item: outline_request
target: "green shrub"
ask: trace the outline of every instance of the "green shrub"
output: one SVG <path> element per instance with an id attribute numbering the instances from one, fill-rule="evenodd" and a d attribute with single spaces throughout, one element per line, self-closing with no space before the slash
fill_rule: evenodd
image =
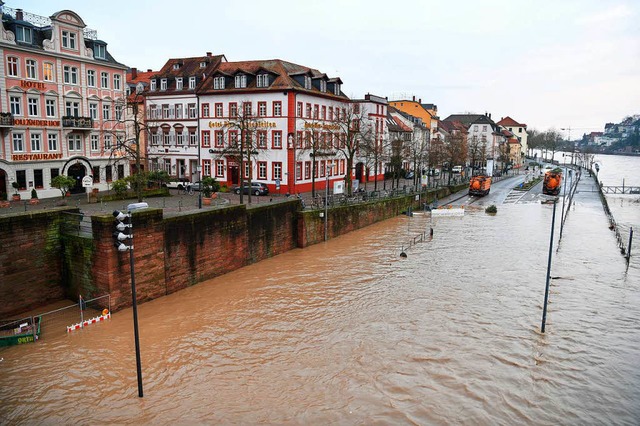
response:
<path id="1" fill-rule="evenodd" d="M 129 186 L 126 180 L 124 179 L 119 179 L 113 182 L 112 183 L 112 188 L 117 195 L 119 197 L 123 196 L 127 191 Z"/>
<path id="2" fill-rule="evenodd" d="M 38 198 L 36 189 L 34 187 L 31 191 L 31 199 L 36 199 Z"/>
<path id="3" fill-rule="evenodd" d="M 65 197 L 67 192 L 71 187 L 75 186 L 75 178 L 63 175 L 58 175 L 51 180 L 51 186 L 57 188 L 61 191 L 62 197 Z"/>
<path id="4" fill-rule="evenodd" d="M 489 205 L 485 210 L 486 213 L 493 214 L 497 213 L 497 207 L 494 205 Z"/>
<path id="5" fill-rule="evenodd" d="M 217 179 L 207 176 L 202 179 L 202 196 L 206 198 L 211 198 L 213 193 L 220 191 L 220 184 L 215 180 Z"/>

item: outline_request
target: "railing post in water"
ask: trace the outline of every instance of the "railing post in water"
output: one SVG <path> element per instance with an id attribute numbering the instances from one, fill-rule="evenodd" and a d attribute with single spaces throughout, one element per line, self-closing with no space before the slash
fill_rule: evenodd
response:
<path id="1" fill-rule="evenodd" d="M 627 263 L 629 263 L 631 254 L 632 241 L 633 237 L 633 228 L 630 228 L 629 239 L 628 245 L 627 248 L 627 252 L 626 257 Z"/>
<path id="2" fill-rule="evenodd" d="M 550 280 L 550 273 L 552 257 L 554 231 L 556 210 L 557 200 L 556 200 L 553 205 L 552 222 L 551 229 L 549 250 L 547 271 L 545 293 L 544 300 L 542 321 L 541 328 L 541 332 L 545 333 L 546 318 L 547 310 L 548 299 Z"/>

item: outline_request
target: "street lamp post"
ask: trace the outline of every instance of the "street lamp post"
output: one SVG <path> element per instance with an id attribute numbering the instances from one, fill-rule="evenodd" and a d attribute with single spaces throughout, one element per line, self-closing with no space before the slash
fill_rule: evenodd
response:
<path id="1" fill-rule="evenodd" d="M 330 173 L 332 173 L 334 166 L 332 163 L 331 165 L 327 167 L 326 183 L 325 188 L 325 200 L 324 223 L 324 241 L 326 242 L 328 238 L 328 197 L 329 177 Z"/>
<path id="2" fill-rule="evenodd" d="M 137 305 L 137 299 L 135 281 L 134 258 L 134 251 L 132 227 L 132 216 L 131 211 L 136 209 L 149 207 L 147 203 L 139 203 L 135 204 L 130 204 L 126 214 L 116 210 L 113 214 L 117 221 L 116 230 L 114 234 L 115 246 L 119 252 L 129 251 L 130 270 L 132 295 L 132 304 L 134 328 L 135 351 L 138 387 L 138 394 L 141 399 L 143 395 L 140 348 L 138 326 Z M 130 245 L 127 245 L 122 241 L 129 240 Z M 125 233 L 128 227 L 129 233 Z M 128 224 L 124 222 L 128 220 Z"/>
<path id="3" fill-rule="evenodd" d="M 198 163 L 196 167 L 197 178 L 199 186 L 198 197 L 198 208 L 201 209 L 202 207 L 202 193 L 203 189 L 202 184 L 200 159 L 198 157 Z M 199 150 L 198 153 L 200 152 Z"/>

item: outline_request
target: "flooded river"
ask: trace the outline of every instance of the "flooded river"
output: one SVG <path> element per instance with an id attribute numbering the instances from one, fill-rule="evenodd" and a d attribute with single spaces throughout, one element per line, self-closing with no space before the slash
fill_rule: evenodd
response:
<path id="1" fill-rule="evenodd" d="M 440 218 L 431 223 L 428 216 L 399 217 L 309 248 L 288 253 L 139 306 L 144 398 L 138 398 L 131 310 L 118 311 L 110 320 L 67 335 L 42 339 L 36 344 L 9 348 L 0 352 L 0 424 L 475 424 L 639 424 L 640 415 L 640 252 L 627 269 L 599 204 L 582 204 L 579 199 L 566 224 L 559 250 L 554 249 L 551 291 L 546 333 L 540 334 L 552 207 L 538 203 L 500 205 L 496 217 L 472 208 L 461 218 Z M 410 247 L 404 260 L 399 257 L 400 247 L 432 226 L 434 239 Z"/>

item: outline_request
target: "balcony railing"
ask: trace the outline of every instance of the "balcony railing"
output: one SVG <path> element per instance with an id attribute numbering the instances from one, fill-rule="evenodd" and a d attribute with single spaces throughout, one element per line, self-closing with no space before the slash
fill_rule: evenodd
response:
<path id="1" fill-rule="evenodd" d="M 14 119 L 13 115 L 9 114 L 5 114 L 4 113 L 0 114 L 0 126 L 5 127 L 10 127 L 14 126 Z"/>
<path id="2" fill-rule="evenodd" d="M 64 128 L 92 129 L 93 127 L 93 119 L 90 117 L 62 117 L 62 124 Z"/>

